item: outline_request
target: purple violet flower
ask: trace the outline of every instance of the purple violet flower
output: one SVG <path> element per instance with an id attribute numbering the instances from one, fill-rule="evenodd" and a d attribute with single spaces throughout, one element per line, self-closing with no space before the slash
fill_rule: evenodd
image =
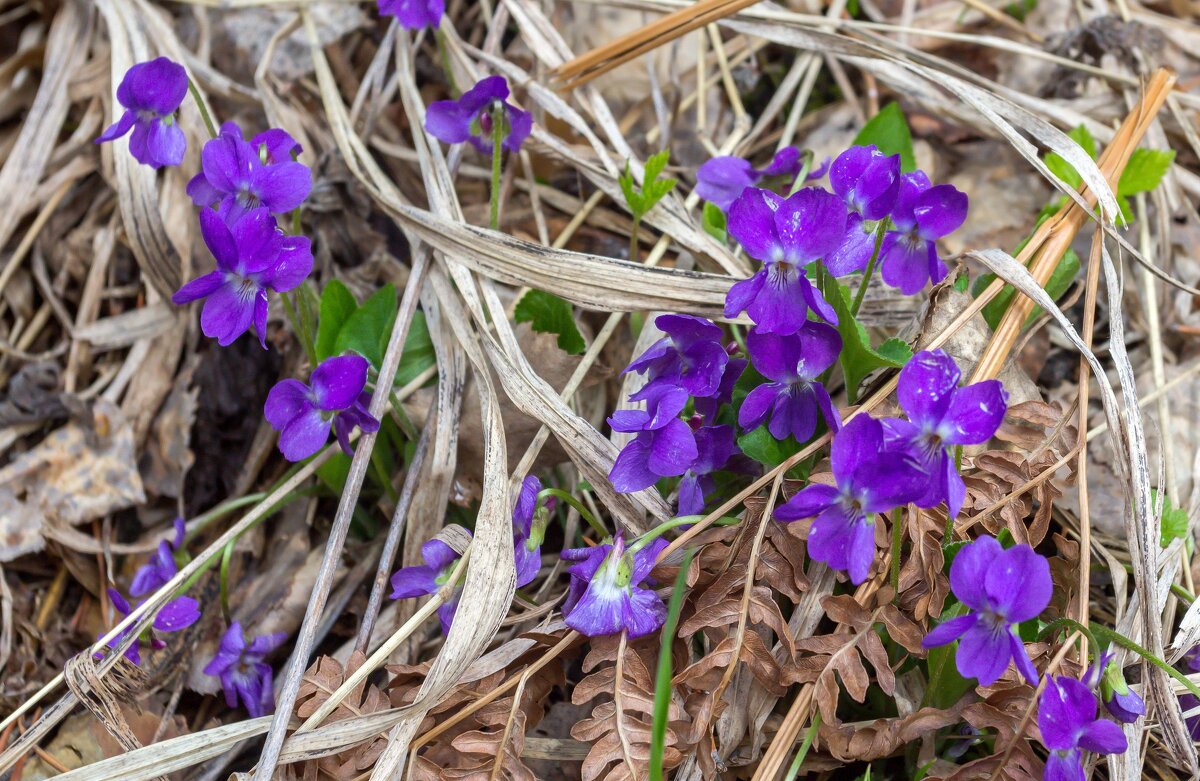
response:
<path id="1" fill-rule="evenodd" d="M 709 159 L 696 170 L 697 184 L 694 191 L 701 197 L 727 212 L 734 201 L 749 187 L 756 187 L 764 180 L 776 177 L 794 178 L 802 168 L 801 152 L 798 148 L 789 146 L 778 151 L 770 164 L 762 169 L 757 169 L 746 159 L 734 156 L 720 156 Z"/>
<path id="2" fill-rule="evenodd" d="M 1120 754 L 1127 750 L 1127 740 L 1117 723 L 1097 718 L 1097 703 L 1095 695 L 1085 684 L 1066 676 L 1050 676 L 1039 702 L 1038 723 L 1043 743 L 1050 752 L 1046 762 L 1043 778 L 1047 781 L 1083 781 L 1085 777 L 1081 751 L 1089 751 L 1102 754 Z"/>
<path id="3" fill-rule="evenodd" d="M 818 290 L 811 285 L 803 269 L 806 265 L 828 255 L 838 247 L 845 232 L 847 216 L 845 207 L 836 196 L 818 188 L 805 188 L 786 199 L 766 190 L 749 188 L 733 203 L 728 216 L 728 230 L 750 256 L 763 262 L 764 267 L 754 275 L 733 285 L 727 295 L 724 314 L 731 318 L 746 310 L 762 333 L 795 334 L 807 321 L 807 313 L 810 308 L 828 322 L 837 324 L 836 313 Z"/>
<path id="4" fill-rule="evenodd" d="M 909 420 L 890 419 L 883 421 L 890 441 L 911 450 L 931 477 L 928 493 L 917 503 L 922 507 L 933 507 L 945 500 L 952 517 L 956 517 L 965 498 L 965 487 L 950 451 L 953 446 L 982 444 L 992 437 L 1002 422 L 1007 409 L 1007 394 L 999 380 L 989 380 L 958 388 L 961 373 L 953 358 L 940 350 L 919 352 L 904 366 L 899 375 L 897 397 Z"/>
<path id="5" fill-rule="evenodd" d="M 220 346 L 227 346 L 254 325 L 262 345 L 266 350 L 266 326 L 268 311 L 267 291 L 286 292 L 300 285 L 312 269 L 311 245 L 308 237 L 283 235 L 266 209 L 255 210 L 229 228 L 213 210 L 202 209 L 199 216 L 203 239 L 217 261 L 217 269 L 189 282 L 172 296 L 173 303 L 179 305 L 207 297 L 200 317 L 203 334 L 217 339 Z"/>
<path id="6" fill-rule="evenodd" d="M 1086 671 L 1081 681 L 1092 691 L 1099 691 L 1101 700 L 1110 714 L 1122 723 L 1132 723 L 1145 714 L 1146 710 L 1144 700 L 1129 688 L 1121 668 L 1115 661 L 1115 654 L 1107 649 Z"/>
<path id="7" fill-rule="evenodd" d="M 506 125 L 503 129 L 502 149 L 515 154 L 532 130 L 532 117 L 530 113 L 517 108 L 506 101 L 510 92 L 504 76 L 492 76 L 483 79 L 456 100 L 436 101 L 430 105 L 426 115 L 425 127 L 435 137 L 447 144 L 469 142 L 482 153 L 490 155 L 492 151 L 493 113 L 497 108 L 503 108 Z"/>
<path id="8" fill-rule="evenodd" d="M 626 629 L 631 640 L 658 630 L 665 621 L 667 609 L 661 598 L 652 589 L 644 587 L 659 554 L 667 545 L 667 541 L 659 537 L 634 552 L 626 550 L 624 539 L 619 533 L 611 543 L 589 548 L 567 549 L 562 552 L 563 559 L 577 562 L 567 569 L 571 576 L 571 588 L 563 610 L 566 624 L 583 635 L 591 637 L 613 634 Z"/>
<path id="9" fill-rule="evenodd" d="M 893 229 L 885 235 L 880 252 L 881 273 L 885 282 L 908 296 L 920 291 L 928 281 L 938 284 L 945 276 L 948 270 L 937 254 L 936 240 L 954 232 L 965 220 L 968 209 L 968 197 L 951 185 L 931 186 L 929 179 L 922 171 L 902 175 L 900 188 L 892 214 Z"/>
<path id="10" fill-rule="evenodd" d="M 274 708 L 272 667 L 263 660 L 267 655 L 281 645 L 287 636 L 285 632 L 257 636 L 247 645 L 240 622 L 233 621 L 223 636 L 217 653 L 204 669 L 203 673 L 220 678 L 227 705 L 231 708 L 237 708 L 239 700 L 251 717 L 256 718 L 270 713 Z"/>
<path id="11" fill-rule="evenodd" d="M 793 334 L 760 333 L 756 328 L 747 335 L 747 347 L 751 361 L 757 371 L 772 382 L 765 383 L 752 390 L 743 401 L 738 413 L 738 423 L 745 430 L 755 429 L 765 421 L 772 436 L 781 441 L 792 435 L 801 443 L 809 439 L 816 429 L 818 418 L 823 417 L 830 428 L 836 431 L 841 424 L 827 391 L 817 378 L 833 365 L 841 349 L 842 341 L 836 329 L 823 323 L 810 322 Z"/>
<path id="12" fill-rule="evenodd" d="M 195 599 L 185 596 L 179 596 L 167 602 L 156 615 L 151 625 L 153 630 L 164 633 L 171 633 L 180 631 L 195 623 L 200 617 L 199 603 Z M 116 589 L 109 588 L 107 593 L 115 609 L 124 616 L 128 616 L 132 611 L 130 604 Z M 140 638 L 135 639 L 123 655 L 135 665 L 140 664 Z M 116 649 L 129 631 L 124 629 L 107 644 L 109 648 Z M 157 650 L 166 646 L 163 642 L 155 638 L 151 638 L 151 648 Z M 101 658 L 101 654 L 95 654 L 96 658 Z"/>
<path id="13" fill-rule="evenodd" d="M 712 474 L 723 469 L 731 457 L 740 452 L 735 440 L 733 427 L 728 425 L 698 427 L 694 432 L 698 456 L 684 474 L 678 487 L 678 516 L 698 515 L 702 512 L 708 497 L 716 487 Z"/>
<path id="14" fill-rule="evenodd" d="M 947 644 L 961 637 L 956 656 L 956 667 L 964 678 L 977 678 L 980 685 L 987 686 L 995 682 L 1012 661 L 1023 676 L 1032 684 L 1036 684 L 1038 675 L 1016 630 L 1016 625 L 1039 615 L 1049 603 L 1053 588 L 1048 561 L 1027 545 L 1018 545 L 1006 550 L 991 536 L 983 536 L 959 550 L 951 566 L 950 579 L 953 593 L 971 612 L 944 622 L 925 636 L 922 645 L 926 649 Z"/>
<path id="15" fill-rule="evenodd" d="M 137 570 L 130 586 L 131 596 L 139 597 L 156 590 L 170 580 L 178 571 L 173 552 L 180 550 L 184 540 L 186 529 L 184 519 L 178 516 L 174 521 L 175 534 L 172 544 L 161 540 L 154 555 Z"/>
<path id="16" fill-rule="evenodd" d="M 876 222 L 890 215 L 895 203 L 900 183 L 900 155 L 886 156 L 872 145 L 851 147 L 838 156 L 830 170 L 830 183 L 834 191 L 844 202 L 849 210 L 845 232 L 840 245 L 825 261 L 829 272 L 836 277 L 863 270 L 874 252 Z"/>
<path id="17" fill-rule="evenodd" d="M 316 453 L 327 442 L 331 427 L 335 429 L 338 441 L 348 455 L 352 453 L 348 436 L 356 425 L 368 434 L 378 430 L 379 422 L 367 412 L 364 401 L 369 402 L 370 397 L 363 392 L 370 362 L 358 355 L 346 355 L 327 359 L 311 372 L 310 385 L 291 378 L 279 381 L 269 392 L 264 408 L 265 417 L 272 427 L 281 432 L 278 447 L 288 461 L 299 461 Z"/>
<path id="18" fill-rule="evenodd" d="M 705 421 L 710 422 L 716 417 L 722 405 L 731 403 L 734 389 L 738 380 L 743 373 L 748 363 L 746 359 L 733 357 L 739 350 L 738 342 L 730 342 L 725 351 L 731 356 L 725 366 L 718 388 L 714 394 L 704 397 L 694 397 L 693 406 L 696 413 L 702 416 Z"/>
<path id="19" fill-rule="evenodd" d="M 654 484 L 659 478 L 683 475 L 696 459 L 698 453 L 695 437 L 689 425 L 678 417 L 687 404 L 688 394 L 682 389 L 670 386 L 656 386 L 642 396 L 646 404 L 646 410 L 617 410 L 607 421 L 614 431 L 638 434 L 619 453 L 608 476 L 616 491 L 626 493 L 641 490 Z"/>
<path id="20" fill-rule="evenodd" d="M 186 137 L 175 120 L 175 114 L 187 93 L 189 77 L 182 66 L 165 57 L 160 57 L 150 61 L 136 64 L 129 68 L 117 90 L 117 100 L 126 109 L 118 121 L 106 129 L 94 142 L 101 143 L 112 141 L 133 130 L 129 143 L 129 151 L 139 163 L 155 168 L 178 165 L 182 162 L 186 148 Z"/>
<path id="21" fill-rule="evenodd" d="M 723 330 L 707 319 L 682 314 L 665 314 L 657 317 L 654 324 L 668 335 L 654 343 L 629 365 L 622 373 L 634 372 L 647 374 L 648 384 L 630 398 L 637 402 L 645 398 L 654 386 L 667 385 L 679 387 L 692 396 L 701 397 L 711 396 L 718 392 L 729 356 L 722 342 Z"/>
<path id="22" fill-rule="evenodd" d="M 885 450 L 883 428 L 880 422 L 866 415 L 858 415 L 833 437 L 831 448 L 831 464 L 836 486 L 810 484 L 776 509 L 774 516 L 779 521 L 790 522 L 815 516 L 807 542 L 809 556 L 839 570 L 848 571 L 852 583 L 858 585 L 866 579 L 875 556 L 874 513 L 886 513 L 915 499 L 924 493 L 928 476 L 907 454 Z"/>
<path id="23" fill-rule="evenodd" d="M 536 476 L 528 475 L 523 480 L 513 514 L 514 550 L 516 570 L 516 588 L 523 587 L 534 580 L 541 566 L 541 546 L 545 532 L 545 520 L 548 516 L 548 509 L 540 510 L 547 515 L 535 523 L 535 517 L 539 511 L 538 504 L 538 495 L 542 489 L 542 484 Z"/>
<path id="24" fill-rule="evenodd" d="M 201 151 L 202 169 L 187 185 L 187 193 L 199 208 L 215 206 L 222 219 L 231 225 L 263 206 L 274 215 L 294 210 L 308 197 L 312 187 L 312 176 L 308 167 L 291 159 L 291 152 L 299 150 L 299 145 L 282 130 L 273 130 L 256 136 L 249 144 L 244 140 L 241 129 L 235 122 L 225 122 L 219 136 L 207 142 Z"/>
<path id="25" fill-rule="evenodd" d="M 377 0 L 377 8 L 380 15 L 395 17 L 403 29 L 414 30 L 425 28 L 437 28 L 444 13 L 445 7 L 444 0 Z"/>
<path id="26" fill-rule="evenodd" d="M 422 545 L 421 553 L 424 564 L 405 567 L 398 570 L 391 577 L 392 592 L 391 599 L 404 599 L 434 594 L 447 583 L 461 554 L 442 541 L 436 538 L 428 541 Z M 443 633 L 448 633 L 458 606 L 461 593 L 461 584 L 456 584 L 453 596 L 437 610 Z"/>

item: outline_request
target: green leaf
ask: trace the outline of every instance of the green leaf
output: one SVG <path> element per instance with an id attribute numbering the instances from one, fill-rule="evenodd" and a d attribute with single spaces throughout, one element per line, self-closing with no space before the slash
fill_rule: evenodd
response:
<path id="1" fill-rule="evenodd" d="M 630 169 L 629 161 L 627 160 L 624 172 L 619 177 L 618 181 L 623 194 L 630 209 L 634 214 L 640 218 L 642 200 L 635 188 L 635 184 Z"/>
<path id="2" fill-rule="evenodd" d="M 721 209 L 711 202 L 705 202 L 702 213 L 702 228 L 715 239 L 723 244 L 727 242 L 727 219 L 725 214 Z"/>
<path id="3" fill-rule="evenodd" d="M 1072 187 L 1079 187 L 1082 183 L 1082 178 L 1074 168 L 1063 158 L 1055 153 L 1049 153 L 1044 156 L 1044 163 L 1056 176 Z M 1097 153 L 1097 144 L 1085 126 L 1081 125 L 1068 132 L 1068 137 L 1077 142 L 1091 158 L 1095 160 Z"/>
<path id="4" fill-rule="evenodd" d="M 859 387 L 864 378 L 875 370 L 887 367 L 900 368 L 911 358 L 912 352 L 908 345 L 899 339 L 889 339 L 877 350 L 872 347 L 869 335 L 852 313 L 850 303 L 851 299 L 848 287 L 839 283 L 833 277 L 825 276 L 825 296 L 836 312 L 839 322 L 837 328 L 842 337 L 843 345 L 839 358 L 845 379 L 848 397 L 852 404 L 856 401 Z"/>
<path id="5" fill-rule="evenodd" d="M 1189 521 L 1187 511 L 1173 506 L 1169 499 L 1162 497 L 1163 509 L 1161 520 L 1161 547 L 1167 548 L 1173 540 L 1179 538 L 1187 538 Z M 1152 490 L 1152 505 L 1158 506 L 1160 497 L 1157 491 Z"/>
<path id="6" fill-rule="evenodd" d="M 333 355 L 337 337 L 346 321 L 359 306 L 353 295 L 343 283 L 335 279 L 327 283 L 321 295 L 319 307 L 319 321 L 316 339 L 316 357 L 319 362 Z"/>
<path id="7" fill-rule="evenodd" d="M 648 183 L 657 180 L 665 169 L 669 158 L 669 150 L 662 150 L 648 158 L 644 167 L 644 181 Z"/>
<path id="8" fill-rule="evenodd" d="M 1174 160 L 1175 152 L 1170 150 L 1159 150 L 1138 148 L 1133 152 L 1119 181 L 1117 190 L 1119 195 L 1127 196 L 1150 191 L 1159 185 Z"/>
<path id="9" fill-rule="evenodd" d="M 397 387 L 406 385 L 431 366 L 436 365 L 436 354 L 430 335 L 424 311 L 417 310 L 415 313 L 407 335 L 394 383 Z"/>
<path id="10" fill-rule="evenodd" d="M 1068 249 L 1060 260 L 1044 288 L 1052 300 L 1058 300 L 1067 290 L 1078 274 L 1081 266 L 1079 257 L 1072 249 Z M 984 307 L 982 313 L 990 328 L 995 330 L 1015 295 L 1015 289 L 1010 285 L 1006 285 L 998 295 Z M 995 278 L 995 274 L 985 274 L 978 279 L 973 292 L 977 297 Z M 1030 313 L 1022 327 L 1026 327 L 1042 313 L 1041 307 L 1035 307 Z"/>
<path id="11" fill-rule="evenodd" d="M 517 323 L 529 322 L 534 331 L 541 333 L 552 333 L 558 336 L 557 341 L 559 348 L 572 355 L 581 353 L 586 349 L 586 344 L 575 323 L 572 307 L 568 302 L 552 294 L 538 290 L 529 290 L 517 304 L 514 310 L 514 318 Z"/>
<path id="12" fill-rule="evenodd" d="M 738 446 L 745 455 L 769 467 L 776 467 L 800 450 L 800 446 L 792 436 L 783 441 L 775 439 L 765 424 L 737 438 Z"/>
<path id="13" fill-rule="evenodd" d="M 870 119 L 854 139 L 853 145 L 873 145 L 886 155 L 900 154 L 901 168 L 904 172 L 916 171 L 916 165 L 911 132 L 905 117 L 897 103 L 893 102 L 883 107 L 875 116 Z"/>
<path id="14" fill-rule="evenodd" d="M 669 160 L 669 150 L 664 150 L 653 155 L 645 162 L 642 186 L 638 190 L 631 174 L 629 161 L 627 161 L 624 173 L 619 178 L 619 183 L 627 203 L 635 220 L 639 220 L 676 186 L 676 180 L 668 178 L 659 179 Z"/>
<path id="15" fill-rule="evenodd" d="M 339 355 L 350 351 L 355 352 L 368 359 L 375 368 L 379 368 L 397 311 L 398 306 L 395 287 L 389 283 L 375 293 L 347 318 L 335 340 L 333 354 Z"/>
<path id="16" fill-rule="evenodd" d="M 955 659 L 958 645 L 958 640 L 946 645 L 930 649 L 926 660 L 929 684 L 927 688 L 923 704 L 937 709 L 946 709 L 952 706 L 974 687 L 974 682 L 964 678 L 958 671 Z M 939 624 L 966 614 L 966 606 L 956 603 L 942 612 Z"/>

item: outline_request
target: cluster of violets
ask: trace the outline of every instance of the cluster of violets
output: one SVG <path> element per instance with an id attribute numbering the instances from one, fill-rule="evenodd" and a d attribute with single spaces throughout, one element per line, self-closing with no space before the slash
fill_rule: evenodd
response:
<path id="1" fill-rule="evenodd" d="M 204 669 L 205 673 L 219 679 L 228 705 L 232 708 L 241 704 L 252 717 L 262 716 L 273 710 L 272 668 L 264 659 L 287 638 L 285 633 L 264 634 L 247 642 L 239 622 L 233 620 L 222 637 L 217 653 Z M 169 582 L 179 572 L 179 563 L 186 560 L 184 519 L 176 518 L 174 522 L 174 535 L 171 541 L 161 541 L 153 555 L 136 571 L 129 588 L 132 597 L 142 597 L 157 590 Z M 169 600 L 158 612 L 150 628 L 142 635 L 134 639 L 123 655 L 134 664 L 141 664 L 141 644 L 146 641 L 154 651 L 165 647 L 165 643 L 154 635 L 179 632 L 195 624 L 202 616 L 199 601 L 184 595 L 178 595 Z M 108 594 L 113 606 L 125 617 L 134 609 L 118 590 L 110 588 Z M 126 638 L 127 632 L 121 632 L 108 642 L 108 646 L 114 649 Z"/>

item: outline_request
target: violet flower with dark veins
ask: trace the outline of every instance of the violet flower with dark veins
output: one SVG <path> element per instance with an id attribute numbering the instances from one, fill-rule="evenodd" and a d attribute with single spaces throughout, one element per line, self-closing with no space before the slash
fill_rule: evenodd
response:
<path id="1" fill-rule="evenodd" d="M 1030 684 L 1037 684 L 1038 675 L 1017 632 L 1017 625 L 1038 616 L 1048 605 L 1053 589 L 1048 561 L 1027 545 L 1017 545 L 1005 551 L 993 537 L 983 536 L 959 550 L 951 567 L 950 580 L 953 593 L 971 612 L 966 615 L 949 619 L 931 631 L 922 642 L 924 648 L 937 647 L 961 638 L 956 655 L 956 667 L 964 678 L 977 678 L 980 685 L 987 686 L 995 682 L 1006 669 L 1011 661 Z"/>
<path id="2" fill-rule="evenodd" d="M 248 143 L 244 140 L 241 129 L 235 122 L 225 122 L 219 136 L 207 142 L 201 152 L 202 168 L 187 185 L 187 193 L 198 207 L 215 206 L 222 219 L 232 226 L 245 216 L 263 207 L 273 214 L 285 213 L 298 207 L 311 194 L 312 176 L 308 167 L 291 159 L 291 152 L 299 150 L 299 145 L 283 131 L 267 131 Z"/>
<path id="3" fill-rule="evenodd" d="M 836 431 L 841 423 L 827 391 L 818 378 L 836 361 L 843 342 L 836 329 L 825 324 L 810 321 L 802 328 L 789 336 L 752 330 L 747 337 L 747 349 L 754 368 L 771 382 L 765 383 L 752 390 L 743 401 L 738 413 L 738 423 L 745 430 L 753 430 L 766 421 L 768 430 L 775 439 L 784 440 L 790 435 L 803 444 L 816 430 L 818 419 L 823 417 L 830 429 Z"/>
<path id="4" fill-rule="evenodd" d="M 681 314 L 664 314 L 655 318 L 655 325 L 667 335 L 650 346 L 627 367 L 622 374 L 630 372 L 646 373 L 648 383 L 630 398 L 634 401 L 643 400 L 656 386 L 667 385 L 682 388 L 689 396 L 702 397 L 713 395 L 719 390 L 724 370 L 730 358 L 722 342 L 724 334 L 721 328 L 707 319 Z"/>
<path id="5" fill-rule="evenodd" d="M 614 431 L 638 434 L 619 453 L 608 476 L 616 491 L 626 493 L 641 490 L 654 484 L 659 478 L 683 475 L 697 458 L 697 445 L 692 429 L 678 417 L 687 404 L 688 396 L 687 391 L 671 386 L 656 386 L 644 395 L 646 410 L 616 410 L 607 421 Z"/>
<path id="6" fill-rule="evenodd" d="M 677 515 L 682 516 L 697 515 L 703 511 L 707 498 L 715 488 L 715 481 L 711 474 L 723 470 L 730 458 L 740 452 L 735 440 L 733 427 L 728 425 L 696 427 L 694 434 L 698 455 L 684 474 L 678 487 L 678 504 Z"/>
<path id="7" fill-rule="evenodd" d="M 880 251 L 881 275 L 887 284 L 908 295 L 918 292 L 931 280 L 935 285 L 945 277 L 948 269 L 937 254 L 936 241 L 958 229 L 966 219 L 969 197 L 949 184 L 933 186 L 922 171 L 902 175 L 900 188 L 892 214 L 893 229 L 886 232 Z"/>
<path id="8" fill-rule="evenodd" d="M 1049 676 L 1039 702 L 1038 725 L 1042 735 L 1042 743 L 1050 750 L 1043 777 L 1044 781 L 1085 781 L 1082 752 L 1089 751 L 1101 754 L 1122 754 L 1128 749 L 1124 733 L 1117 723 L 1097 718 L 1097 702 L 1094 693 L 1083 683 L 1067 676 Z"/>
<path id="9" fill-rule="evenodd" d="M 530 475 L 524 478 L 513 513 L 514 554 L 516 571 L 516 588 L 523 587 L 534 580 L 541 566 L 541 548 L 549 515 L 549 506 L 555 500 L 549 499 L 544 507 L 538 508 L 538 495 L 542 489 L 542 484 L 537 477 Z"/>
<path id="10" fill-rule="evenodd" d="M 801 152 L 798 148 L 789 146 L 778 151 L 769 165 L 758 170 L 746 159 L 734 156 L 720 156 L 709 159 L 696 170 L 696 194 L 720 208 L 722 212 L 727 212 L 734 201 L 749 187 L 755 187 L 765 180 L 777 177 L 794 178 L 803 167 Z"/>
<path id="11" fill-rule="evenodd" d="M 228 346 L 254 324 L 262 346 L 266 350 L 266 327 L 268 312 L 267 292 L 286 292 L 301 284 L 312 269 L 311 244 L 306 236 L 286 236 L 279 231 L 273 217 L 264 209 L 256 210 L 229 228 L 213 210 L 203 209 L 199 215 L 202 237 L 218 263 L 216 270 L 189 282 L 172 296 L 173 303 L 180 305 L 206 297 L 201 316 L 201 327 L 204 334 L 217 339 L 221 346 Z"/>
<path id="12" fill-rule="evenodd" d="M 814 560 L 825 562 L 832 568 L 849 572 L 851 583 L 858 585 L 867 578 L 876 552 L 874 514 L 886 513 L 915 499 L 924 493 L 928 476 L 913 459 L 903 452 L 890 451 L 885 448 L 883 427 L 878 421 L 864 414 L 853 418 L 833 437 L 830 459 L 836 485 L 809 484 L 776 510 L 773 517 L 785 523 L 815 516 L 807 541 L 808 551 Z"/>
<path id="13" fill-rule="evenodd" d="M 959 388 L 961 373 L 953 358 L 940 350 L 917 352 L 901 370 L 898 381 L 897 398 L 909 420 L 887 419 L 884 424 L 890 442 L 910 450 L 930 475 L 929 491 L 916 503 L 926 509 L 945 501 L 952 517 L 956 517 L 965 498 L 965 487 L 950 450 L 955 446 L 977 445 L 988 441 L 1002 424 L 1007 408 L 1007 394 L 999 380 L 988 380 Z"/>
<path id="14" fill-rule="evenodd" d="M 176 122 L 175 115 L 187 93 L 188 77 L 184 67 L 165 57 L 160 57 L 150 61 L 136 64 L 129 68 L 117 89 L 117 100 L 126 109 L 118 121 L 109 127 L 96 139 L 95 143 L 110 142 L 133 130 L 129 143 L 130 154 L 140 163 L 155 168 L 178 165 L 182 162 L 186 148 L 186 137 Z"/>
<path id="15" fill-rule="evenodd" d="M 265 417 L 272 427 L 281 432 L 278 447 L 288 461 L 303 460 L 320 450 L 328 440 L 330 429 L 334 427 L 340 445 L 347 454 L 351 455 L 349 436 L 356 425 L 368 434 L 378 430 L 380 422 L 370 415 L 365 405 L 371 397 L 362 391 L 367 380 L 368 360 L 358 355 L 346 355 L 327 359 L 313 370 L 309 384 L 290 378 L 279 381 L 269 392 L 264 408 Z"/>
<path id="16" fill-rule="evenodd" d="M 184 519 L 178 516 L 174 521 L 174 537 L 172 542 L 161 541 L 154 555 L 137 570 L 130 586 L 131 596 L 139 597 L 156 590 L 167 582 L 179 571 L 174 556 L 174 552 L 180 550 L 183 544 L 186 530 Z"/>
<path id="17" fill-rule="evenodd" d="M 425 542 L 420 549 L 424 564 L 401 568 L 391 576 L 393 591 L 390 598 L 403 599 L 435 594 L 448 582 L 461 555 L 448 544 L 437 538 Z M 448 633 L 457 610 L 461 594 L 461 585 L 456 583 L 453 595 L 437 609 L 443 633 Z"/>
<path id="18" fill-rule="evenodd" d="M 667 609 L 661 598 L 651 589 L 644 587 L 659 554 L 668 544 L 666 540 L 657 538 L 635 552 L 627 551 L 623 537 L 619 533 L 611 543 L 590 548 L 566 549 L 561 554 L 565 560 L 577 562 L 567 569 L 572 579 L 568 597 L 563 609 L 566 624 L 583 635 L 591 637 L 613 634 L 625 630 L 631 640 L 658 630 L 665 621 Z"/>
<path id="19" fill-rule="evenodd" d="M 171 633 L 180 631 L 195 623 L 200 617 L 199 603 L 195 599 L 185 596 L 179 596 L 167 602 L 156 615 L 151 625 L 153 630 L 164 633 Z M 109 588 L 108 595 L 115 609 L 123 616 L 128 616 L 133 609 L 125 598 L 115 589 Z M 135 665 L 140 664 L 140 642 L 142 637 L 134 640 L 123 655 Z M 107 643 L 109 648 L 116 649 L 126 636 L 129 630 L 124 630 Z M 165 643 L 155 638 L 151 638 L 151 648 L 157 650 L 165 647 Z M 95 658 L 101 658 L 101 654 L 96 654 Z"/>
<path id="20" fill-rule="evenodd" d="M 804 266 L 828 255 L 838 247 L 845 232 L 847 216 L 845 207 L 836 196 L 818 188 L 805 188 L 786 199 L 766 190 L 749 188 L 733 203 L 728 216 L 728 230 L 750 256 L 763 262 L 764 267 L 754 275 L 733 285 L 727 294 L 724 314 L 731 319 L 745 310 L 762 333 L 792 334 L 805 325 L 809 308 L 827 322 L 837 324 L 837 314 L 806 276 Z"/>
<path id="21" fill-rule="evenodd" d="M 270 713 L 274 708 L 272 667 L 263 660 L 267 655 L 281 645 L 287 636 L 284 632 L 260 635 L 247 644 L 240 623 L 234 620 L 223 636 L 217 653 L 204 669 L 203 673 L 220 678 L 227 705 L 231 708 L 236 708 L 240 701 L 250 716 L 256 718 Z"/>
<path id="22" fill-rule="evenodd" d="M 444 13 L 445 7 L 444 0 L 377 0 L 377 8 L 380 15 L 395 17 L 403 29 L 414 30 L 426 28 L 437 28 Z"/>
<path id="23" fill-rule="evenodd" d="M 843 200 L 849 211 L 845 232 L 840 245 L 825 261 L 828 271 L 836 277 L 863 270 L 874 253 L 876 222 L 888 217 L 894 207 L 900 183 L 900 155 L 886 156 L 872 145 L 850 147 L 835 160 L 830 169 L 830 183 L 835 193 Z"/>
<path id="24" fill-rule="evenodd" d="M 532 115 L 508 103 L 509 89 L 504 76 L 492 76 L 483 79 L 456 100 L 436 101 L 429 106 L 424 126 L 435 137 L 447 144 L 469 142 L 482 153 L 491 155 L 494 114 L 499 109 L 506 125 L 499 130 L 503 136 L 502 149 L 515 154 L 532 130 Z"/>

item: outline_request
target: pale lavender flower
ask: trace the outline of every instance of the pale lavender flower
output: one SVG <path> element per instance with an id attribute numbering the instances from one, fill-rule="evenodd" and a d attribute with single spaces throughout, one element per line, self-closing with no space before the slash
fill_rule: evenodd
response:
<path id="1" fill-rule="evenodd" d="M 567 549 L 561 553 L 565 560 L 577 562 L 567 569 L 572 578 L 568 599 L 563 608 L 566 624 L 582 634 L 591 637 L 613 634 L 626 629 L 630 640 L 656 631 L 664 623 L 667 612 L 665 604 L 646 582 L 659 554 L 669 543 L 659 537 L 635 552 L 628 552 L 622 536 L 618 534 L 611 544 L 603 544 L 593 548 Z"/>

